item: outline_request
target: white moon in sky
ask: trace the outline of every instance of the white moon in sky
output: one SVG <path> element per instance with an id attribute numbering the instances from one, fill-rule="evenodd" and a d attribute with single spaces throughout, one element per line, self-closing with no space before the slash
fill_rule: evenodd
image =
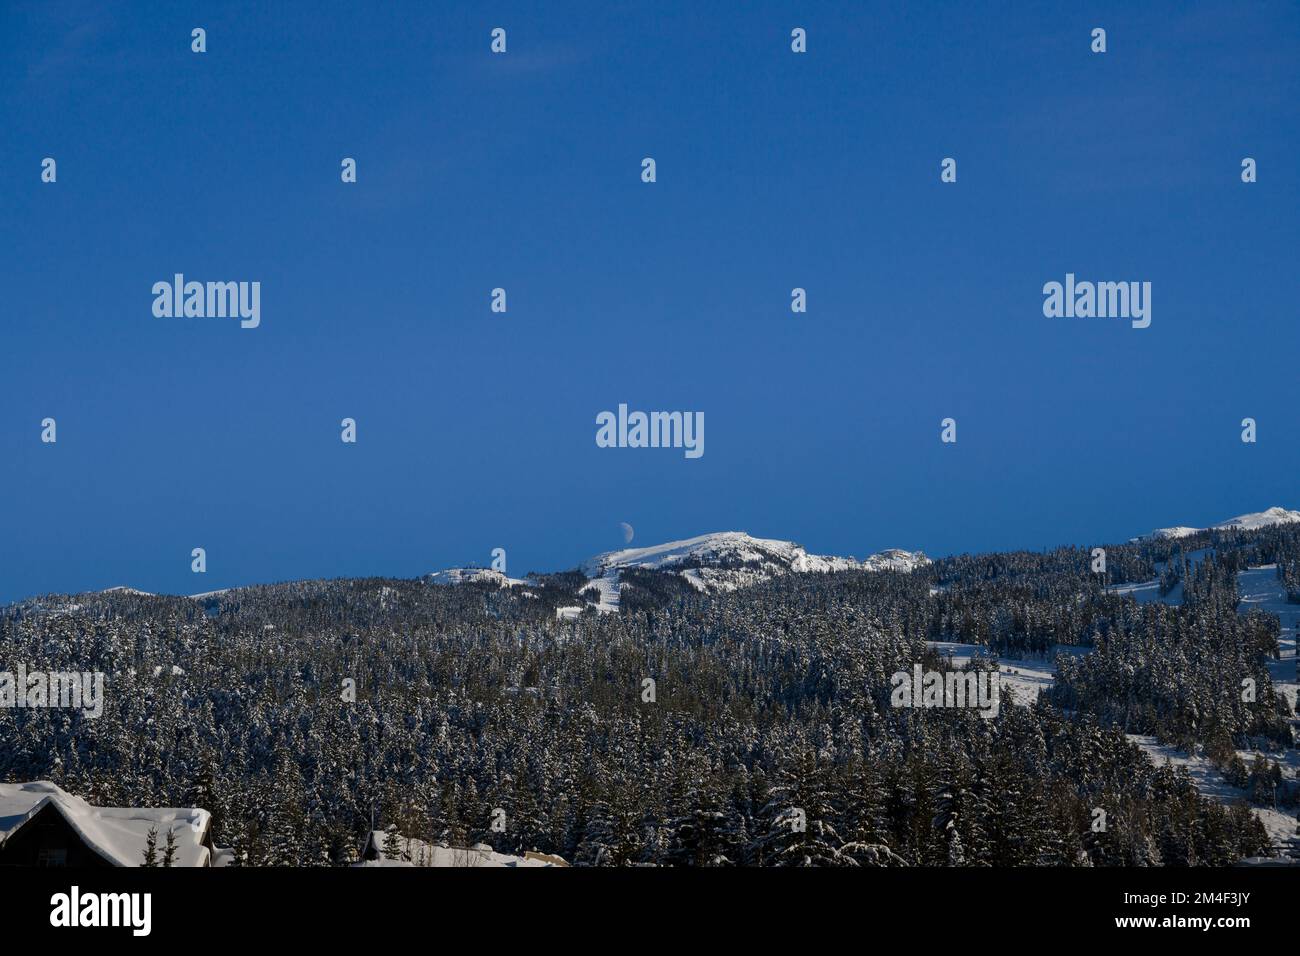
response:
<path id="1" fill-rule="evenodd" d="M 634 530 L 632 526 L 626 522 L 620 522 L 620 525 L 625 543 L 629 543 L 632 541 L 634 534 Z"/>

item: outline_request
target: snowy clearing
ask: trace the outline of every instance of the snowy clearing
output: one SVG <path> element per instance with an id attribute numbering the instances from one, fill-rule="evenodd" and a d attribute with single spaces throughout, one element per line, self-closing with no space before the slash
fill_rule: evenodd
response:
<path id="1" fill-rule="evenodd" d="M 1015 658 L 999 657 L 998 662 L 1003 691 L 1011 691 L 1011 699 L 1018 704 L 1028 704 L 1036 701 L 1041 692 L 1051 687 L 1055 681 L 1055 658 L 1058 653 L 1079 654 L 1090 653 L 1089 649 L 1064 645 L 1055 645 L 1051 653 L 1042 657 Z M 963 666 L 975 658 L 992 658 L 986 648 L 976 645 L 943 641 L 928 641 L 926 645 L 952 658 L 954 665 Z"/>

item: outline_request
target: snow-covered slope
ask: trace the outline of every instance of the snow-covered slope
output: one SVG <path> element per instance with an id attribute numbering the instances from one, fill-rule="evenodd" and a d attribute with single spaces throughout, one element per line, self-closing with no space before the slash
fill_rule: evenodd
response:
<path id="1" fill-rule="evenodd" d="M 895 549 L 879 553 L 861 562 L 851 557 L 822 556 L 810 554 L 800 545 L 789 541 L 755 538 L 744 532 L 732 531 L 714 533 L 648 547 L 626 549 L 604 553 L 585 562 L 581 570 L 591 578 L 616 579 L 619 571 L 633 568 L 677 572 L 699 590 L 732 590 L 788 573 L 822 573 L 846 570 L 911 570 L 930 562 L 924 555 Z"/>
<path id="2" fill-rule="evenodd" d="M 1152 539 L 1174 539 L 1186 537 L 1204 530 L 1225 530 L 1235 528 L 1249 531 L 1284 523 L 1300 521 L 1300 511 L 1274 506 L 1261 512 L 1244 514 L 1215 524 L 1206 529 L 1183 526 L 1156 529 L 1148 535 L 1133 540 Z"/>
<path id="3" fill-rule="evenodd" d="M 1242 515 L 1214 525 L 1214 529 L 1227 529 L 1235 527 L 1244 530 L 1253 530 L 1278 524 L 1300 521 L 1300 511 L 1290 510 L 1275 506 L 1261 512 Z"/>
<path id="4" fill-rule="evenodd" d="M 693 538 L 646 547 L 626 549 L 604 553 L 591 559 L 582 566 L 589 577 L 599 576 L 609 569 L 633 567 L 659 569 L 684 564 L 702 563 L 718 567 L 749 564 L 777 565 L 784 571 L 825 571 L 847 569 L 858 565 L 852 558 L 826 558 L 810 555 L 800 545 L 787 541 L 755 538 L 744 532 L 733 531 L 708 534 Z"/>
<path id="5" fill-rule="evenodd" d="M 1177 539 L 1187 537 L 1194 534 L 1199 533 L 1202 529 L 1184 526 L 1175 526 L 1175 527 L 1156 529 L 1147 537 L 1154 539 Z"/>

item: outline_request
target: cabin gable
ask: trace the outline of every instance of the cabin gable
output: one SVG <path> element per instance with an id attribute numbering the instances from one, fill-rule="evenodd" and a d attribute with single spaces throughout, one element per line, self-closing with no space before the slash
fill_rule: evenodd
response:
<path id="1" fill-rule="evenodd" d="M 0 866 L 61 867 L 105 867 L 113 865 L 88 845 L 52 803 L 47 803 L 0 844 Z"/>

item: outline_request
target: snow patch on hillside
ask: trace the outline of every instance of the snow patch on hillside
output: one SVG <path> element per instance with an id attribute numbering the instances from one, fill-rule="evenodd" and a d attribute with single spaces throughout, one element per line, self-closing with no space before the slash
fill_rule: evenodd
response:
<path id="1" fill-rule="evenodd" d="M 367 842 L 367 856 L 373 855 L 375 859 L 365 859 L 354 866 L 367 867 L 502 868 L 531 868 L 568 866 L 561 858 L 532 853 L 522 857 L 495 852 L 491 847 L 481 843 L 466 847 L 451 846 L 444 843 L 432 843 L 397 835 L 395 856 L 389 856 L 387 850 L 391 845 L 387 831 L 372 831 Z"/>
<path id="2" fill-rule="evenodd" d="M 1057 654 L 1065 653 L 1079 655 L 1092 652 L 1089 648 L 1063 645 L 1055 645 L 1050 653 L 1041 657 L 1024 657 L 1018 658 L 998 657 L 1002 693 L 1011 692 L 1007 701 L 1022 705 L 1035 703 L 1040 693 L 1051 688 L 1056 680 L 1055 659 Z M 927 641 L 927 646 L 952 659 L 954 666 L 965 667 L 975 658 L 991 658 L 987 648 L 977 645 L 946 641 Z"/>

